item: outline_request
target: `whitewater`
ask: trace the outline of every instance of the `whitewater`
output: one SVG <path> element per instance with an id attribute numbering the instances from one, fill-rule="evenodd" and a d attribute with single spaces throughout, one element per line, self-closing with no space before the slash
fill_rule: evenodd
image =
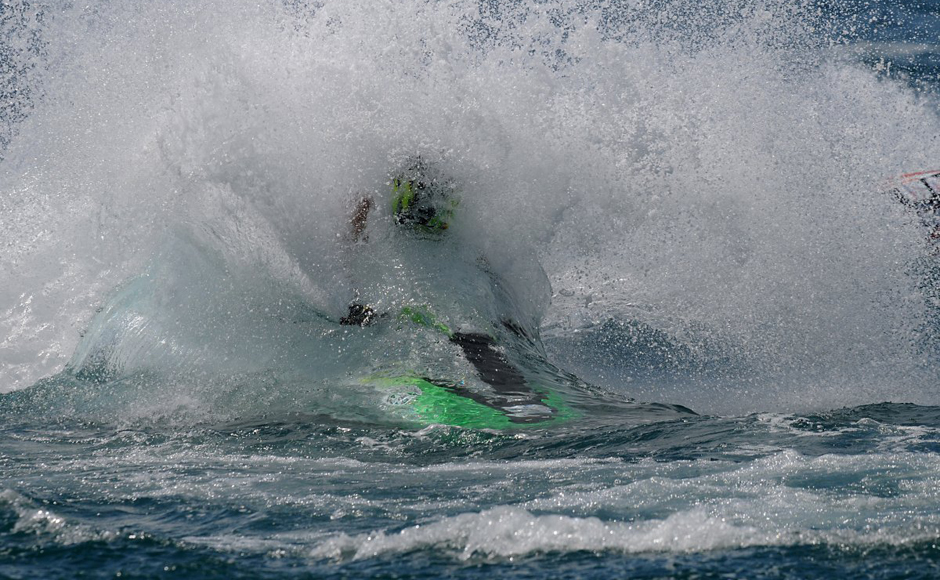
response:
<path id="1" fill-rule="evenodd" d="M 890 193 L 902 174 L 940 169 L 940 4 L 776 0 L 470 1 L 99 1 L 83 3 L 12 0 L 0 6 L 0 577 L 269 578 L 423 577 L 704 578 L 935 578 L 940 572 L 940 261 L 924 218 Z M 460 338 L 482 337 L 551 413 L 551 421 L 464 422 L 415 407 L 423 392 L 395 379 L 421 377 L 499 414 L 505 410 Z M 394 178 L 418 158 L 454 189 L 446 236 L 403 234 L 393 205 Z M 341 323 L 357 302 L 375 310 L 370 325 Z M 351 219 L 363 198 L 375 203 L 362 232 L 352 233 Z"/>

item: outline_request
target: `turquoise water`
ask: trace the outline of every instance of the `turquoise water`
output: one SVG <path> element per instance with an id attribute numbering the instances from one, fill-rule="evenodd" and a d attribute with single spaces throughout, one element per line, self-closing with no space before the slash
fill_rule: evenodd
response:
<path id="1" fill-rule="evenodd" d="M 934 578 L 940 575 L 940 351 L 936 247 L 922 219 L 885 193 L 902 173 L 939 169 L 937 98 L 940 8 L 936 3 L 708 2 L 227 2 L 5 3 L 0 9 L 0 152 L 0 578 L 291 578 L 548 577 L 571 578 Z M 534 392 L 557 396 L 564 420 L 479 430 L 428 421 L 409 407 L 416 393 L 382 387 L 388 377 L 423 376 L 487 402 L 498 396 L 454 341 L 453 331 L 487 336 Z M 448 177 L 460 199 L 445 237 L 403 234 L 393 217 L 388 180 L 417 155 Z M 377 323 L 365 327 L 339 324 L 351 301 L 373 305 Z M 351 233 L 350 215 L 364 196 L 375 206 L 357 242 Z"/>

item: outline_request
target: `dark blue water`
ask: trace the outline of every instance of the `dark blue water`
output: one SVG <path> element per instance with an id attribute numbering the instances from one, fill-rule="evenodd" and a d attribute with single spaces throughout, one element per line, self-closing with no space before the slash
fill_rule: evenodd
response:
<path id="1" fill-rule="evenodd" d="M 207 2 L 198 7 L 172 2 L 65 4 L 23 1 L 0 8 L 0 578 L 833 578 L 935 578 L 940 576 L 940 353 L 936 244 L 921 217 L 885 194 L 899 174 L 939 169 L 940 3 L 634 2 L 445 2 L 419 3 Z M 527 381 L 560 396 L 571 412 L 558 421 L 481 430 L 433 423 L 403 409 L 374 379 L 402 373 L 452 379 L 482 398 L 492 395 L 463 351 L 435 324 L 488 335 Z M 387 197 L 391 171 L 417 154 L 441 169 L 461 192 L 447 239 L 398 235 Z M 363 327 L 338 324 L 351 299 L 375 305 L 379 323 Z M 349 238 L 349 211 L 365 196 L 377 207 L 359 242 Z M 435 312 L 434 325 L 396 316 L 402 305 Z"/>
<path id="2" fill-rule="evenodd" d="M 934 507 L 940 438 L 940 412 L 935 408 L 884 404 L 806 416 L 762 414 L 739 418 L 698 417 L 639 426 L 588 425 L 522 435 L 439 427 L 413 432 L 339 424 L 302 416 L 171 432 L 157 428 L 116 430 L 68 421 L 39 427 L 25 420 L 3 427 L 2 572 L 6 577 L 27 577 L 42 569 L 43 576 L 224 577 L 478 576 L 488 574 L 576 577 L 622 574 L 639 577 L 747 577 L 824 578 L 836 572 L 869 577 L 930 578 L 937 572 L 940 519 Z"/>

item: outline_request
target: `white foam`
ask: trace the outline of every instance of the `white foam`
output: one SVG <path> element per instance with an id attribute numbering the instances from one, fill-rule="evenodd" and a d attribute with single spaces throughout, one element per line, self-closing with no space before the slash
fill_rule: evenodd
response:
<path id="1" fill-rule="evenodd" d="M 935 468 L 936 458 L 915 454 L 805 457 L 789 450 L 739 466 L 723 462 L 650 462 L 580 472 L 579 483 L 558 487 L 543 497 L 514 505 L 504 505 L 409 525 L 398 531 L 377 530 L 359 535 L 340 534 L 314 540 L 311 557 L 343 560 L 369 558 L 418 550 L 436 550 L 462 560 L 473 558 L 500 559 L 545 552 L 599 551 L 624 553 L 695 552 L 758 546 L 781 546 L 831 544 L 853 546 L 902 545 L 940 536 L 940 517 L 934 508 L 933 478 L 922 479 L 919 474 Z M 626 520 L 590 515 L 594 513 L 633 514 Z M 602 483 L 592 490 L 583 490 L 586 479 Z M 615 473 L 628 483 L 610 485 Z M 900 475 L 896 465 L 909 466 Z M 832 487 L 835 480 L 845 480 L 842 485 Z"/>
<path id="2" fill-rule="evenodd" d="M 38 536 L 41 541 L 51 541 L 63 545 L 71 545 L 90 541 L 109 540 L 119 536 L 115 532 L 96 530 L 88 525 L 71 522 L 49 509 L 40 507 L 22 495 L 12 490 L 7 489 L 0 492 L 0 509 L 10 509 L 16 514 L 17 518 L 11 531 L 15 533 L 30 534 Z"/>
<path id="3" fill-rule="evenodd" d="M 47 8 L 41 97 L 9 149 L 0 174 L 3 261 L 0 322 L 0 343 L 0 391 L 16 390 L 63 366 L 95 308 L 116 284 L 139 272 L 169 226 L 204 228 L 236 266 L 285 284 L 316 308 L 334 310 L 344 301 L 336 244 L 354 194 L 383 192 L 389 172 L 408 154 L 421 152 L 437 161 L 466 186 L 455 234 L 479 244 L 497 263 L 528 262 L 533 247 L 557 291 L 547 322 L 571 330 L 571 320 L 640 319 L 711 361 L 729 359 L 745 373 L 673 393 L 675 400 L 712 412 L 829 407 L 890 399 L 936 404 L 936 363 L 917 349 L 926 307 L 908 267 L 924 250 L 917 222 L 875 189 L 882 179 L 904 171 L 930 168 L 940 156 L 940 122 L 928 101 L 827 49 L 813 15 L 784 1 L 746 2 L 729 12 L 718 3 L 675 2 L 660 11 L 640 4 L 623 8 L 619 29 L 597 30 L 602 14 L 581 5 L 570 11 L 563 2 L 505 7 L 499 16 L 481 12 L 479 3 L 252 2 L 211 0 L 195 6 L 185 2 L 96 3 Z M 638 388 L 615 384 L 629 394 L 657 401 L 664 393 L 655 385 Z"/>
<path id="4" fill-rule="evenodd" d="M 555 515 L 536 516 L 526 510 L 509 507 L 500 507 L 473 514 L 463 514 L 425 525 L 409 527 L 396 534 L 380 532 L 352 537 L 343 534 L 321 543 L 310 552 L 313 558 L 359 559 L 423 549 L 436 549 L 454 552 L 460 560 L 475 557 L 504 558 L 542 552 L 605 551 L 619 551 L 629 553 L 657 551 L 693 551 L 771 543 L 772 539 L 752 529 L 732 526 L 723 521 L 710 517 L 701 510 L 671 516 L 661 521 L 632 523 L 604 522 L 597 518 L 579 518 Z"/>

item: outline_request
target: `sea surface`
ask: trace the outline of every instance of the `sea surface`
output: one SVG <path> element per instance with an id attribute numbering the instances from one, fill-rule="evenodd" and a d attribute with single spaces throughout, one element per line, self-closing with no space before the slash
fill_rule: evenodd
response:
<path id="1" fill-rule="evenodd" d="M 902 174 L 940 169 L 940 2 L 736 0 L 504 1 L 113 0 L 81 2 L 11 0 L 0 3 L 0 578 L 940 578 L 940 257 L 930 221 L 890 194 Z M 552 418 L 473 428 L 415 407 L 417 391 L 388 386 L 397 376 L 424 377 L 502 412 L 506 407 L 454 340 L 454 332 L 487 336 L 498 353 L 553 410 Z M 419 158 L 449 187 L 454 218 L 443 234 L 404 232 L 392 212 L 391 181 Z M 369 304 L 376 319 L 366 326 L 340 324 L 350 304 Z M 365 197 L 374 205 L 363 230 L 355 233 L 349 218 Z"/>

